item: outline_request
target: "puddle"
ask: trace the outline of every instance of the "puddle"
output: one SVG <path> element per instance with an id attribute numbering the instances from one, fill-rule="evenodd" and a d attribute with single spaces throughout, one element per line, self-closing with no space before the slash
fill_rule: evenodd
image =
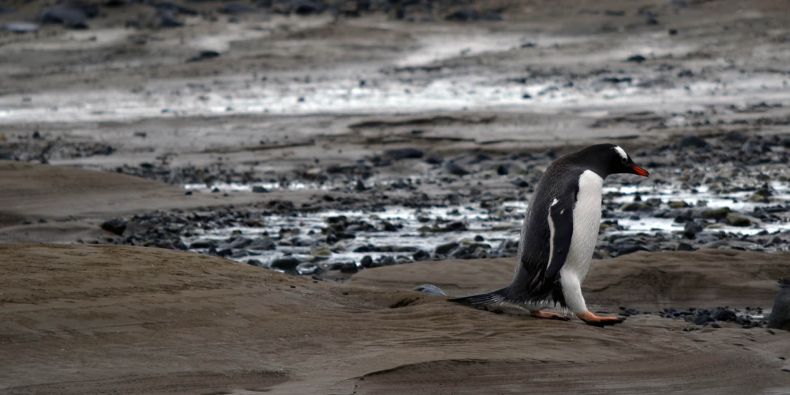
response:
<path id="1" fill-rule="evenodd" d="M 426 65 L 445 60 L 460 57 L 472 56 L 484 53 L 506 51 L 519 47 L 525 40 L 522 35 L 513 35 L 471 34 L 465 35 L 442 36 L 438 35 L 428 36 L 420 39 L 419 49 L 399 60 L 395 65 L 402 67 Z"/>
<path id="2" fill-rule="evenodd" d="M 248 251 L 249 255 L 231 257 L 237 261 L 246 262 L 255 259 L 265 266 L 278 258 L 289 255 L 305 260 L 319 259 L 326 263 L 360 262 L 364 256 L 370 256 L 375 262 L 387 257 L 394 262 L 411 262 L 416 251 L 424 251 L 431 254 L 440 246 L 449 243 L 486 244 L 493 255 L 517 241 L 527 207 L 526 202 L 506 201 L 494 209 L 484 208 L 478 204 L 450 207 L 414 208 L 390 206 L 376 212 L 334 210 L 314 213 L 295 213 L 291 215 L 272 215 L 259 218 L 265 225 L 258 227 L 235 227 L 205 230 L 182 240 L 187 244 L 204 239 L 225 240 L 231 237 L 242 236 L 255 239 L 266 235 L 279 243 L 275 251 Z M 738 192 L 722 196 L 702 186 L 694 191 L 671 186 L 651 187 L 627 185 L 605 188 L 605 192 L 616 197 L 604 197 L 605 202 L 630 203 L 638 193 L 642 200 L 659 199 L 665 204 L 670 201 L 683 200 L 690 205 L 699 206 L 705 203 L 709 208 L 728 207 L 737 211 L 748 212 L 756 208 L 790 204 L 790 183 L 774 182 L 770 185 L 776 192 L 771 203 L 760 203 L 747 201 L 752 192 Z M 608 228 L 603 235 L 666 234 L 683 230 L 683 224 L 677 223 L 671 218 L 657 218 L 640 212 L 639 218 L 633 218 L 634 213 L 617 209 L 607 213 L 603 220 L 616 221 L 618 226 Z M 785 218 L 781 221 L 743 227 L 712 224 L 704 232 L 724 232 L 739 235 L 753 235 L 765 231 L 772 232 L 790 231 L 790 219 Z M 352 233 L 354 238 L 340 240 L 330 246 L 316 247 L 316 241 L 322 242 L 327 238 L 323 231 L 332 219 L 342 215 L 348 223 L 359 223 Z M 311 189 L 317 185 L 299 183 L 281 185 L 274 183 L 256 184 L 269 189 Z M 216 184 L 212 186 L 225 191 L 248 190 L 252 185 L 228 184 Z M 428 228 L 460 224 L 456 230 L 436 232 Z M 188 185 L 184 188 L 206 192 L 206 186 Z M 380 251 L 365 248 L 370 245 L 377 247 Z M 332 189 L 327 184 L 321 189 Z M 384 251 L 392 247 L 396 251 Z M 197 252 L 208 252 L 197 248 Z"/>
<path id="3" fill-rule="evenodd" d="M 97 90 L 78 92 L 54 92 L 25 95 L 8 95 L 0 97 L 0 124 L 35 122 L 115 121 L 167 117 L 214 116 L 248 114 L 270 114 L 285 115 L 391 113 L 498 109 L 550 113 L 581 109 L 590 115 L 597 109 L 649 107 L 656 109 L 685 111 L 689 104 L 744 103 L 755 101 L 790 102 L 787 90 L 790 78 L 773 75 L 744 77 L 738 75 L 730 82 L 714 82 L 702 81 L 675 87 L 639 87 L 640 80 L 635 76 L 631 83 L 603 84 L 597 79 L 579 80 L 569 85 L 567 81 L 551 80 L 525 84 L 502 82 L 502 76 L 448 75 L 431 78 L 400 78 L 377 73 L 368 75 L 324 75 L 312 79 L 304 76 L 274 77 L 261 81 L 249 76 L 224 77 L 211 81 L 154 81 L 142 91 Z"/>

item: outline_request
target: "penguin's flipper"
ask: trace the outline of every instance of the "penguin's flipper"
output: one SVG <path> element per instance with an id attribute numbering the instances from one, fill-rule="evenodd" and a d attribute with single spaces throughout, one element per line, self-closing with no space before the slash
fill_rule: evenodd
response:
<path id="1" fill-rule="evenodd" d="M 507 288 L 501 289 L 487 293 L 462 297 L 448 299 L 448 301 L 471 306 L 480 309 L 486 309 L 490 306 L 498 305 L 507 302 L 506 294 Z"/>
<path id="2" fill-rule="evenodd" d="M 573 211 L 576 201 L 575 196 L 574 199 L 555 199 L 549 208 L 549 214 L 547 219 L 549 224 L 550 234 L 549 242 L 550 244 L 550 250 L 549 261 L 545 270 L 544 281 L 549 282 L 555 281 L 569 253 L 573 234 Z"/>

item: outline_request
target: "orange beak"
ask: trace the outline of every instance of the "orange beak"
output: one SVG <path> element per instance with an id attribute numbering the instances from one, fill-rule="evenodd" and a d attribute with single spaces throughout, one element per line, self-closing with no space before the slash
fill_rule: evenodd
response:
<path id="1" fill-rule="evenodd" d="M 636 165 L 631 165 L 631 167 L 634 173 L 640 176 L 647 177 L 649 176 L 649 172 L 643 168 L 640 167 Z"/>

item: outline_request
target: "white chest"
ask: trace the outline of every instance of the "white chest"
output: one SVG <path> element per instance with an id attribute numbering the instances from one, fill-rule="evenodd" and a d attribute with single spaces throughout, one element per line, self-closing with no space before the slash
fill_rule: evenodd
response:
<path id="1" fill-rule="evenodd" d="M 580 281 L 585 277 L 588 271 L 598 236 L 600 226 L 601 214 L 602 190 L 603 179 L 593 171 L 587 170 L 579 178 L 579 189 L 576 203 L 573 213 L 573 231 L 569 253 L 565 263 L 562 269 L 574 272 Z"/>

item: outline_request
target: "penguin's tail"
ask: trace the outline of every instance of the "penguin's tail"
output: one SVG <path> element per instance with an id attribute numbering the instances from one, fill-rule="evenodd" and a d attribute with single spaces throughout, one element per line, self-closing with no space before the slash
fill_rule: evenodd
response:
<path id="1" fill-rule="evenodd" d="M 448 299 L 449 301 L 470 306 L 479 309 L 486 309 L 490 306 L 498 305 L 508 301 L 506 296 L 508 288 L 505 288 L 487 293 L 455 298 Z"/>

